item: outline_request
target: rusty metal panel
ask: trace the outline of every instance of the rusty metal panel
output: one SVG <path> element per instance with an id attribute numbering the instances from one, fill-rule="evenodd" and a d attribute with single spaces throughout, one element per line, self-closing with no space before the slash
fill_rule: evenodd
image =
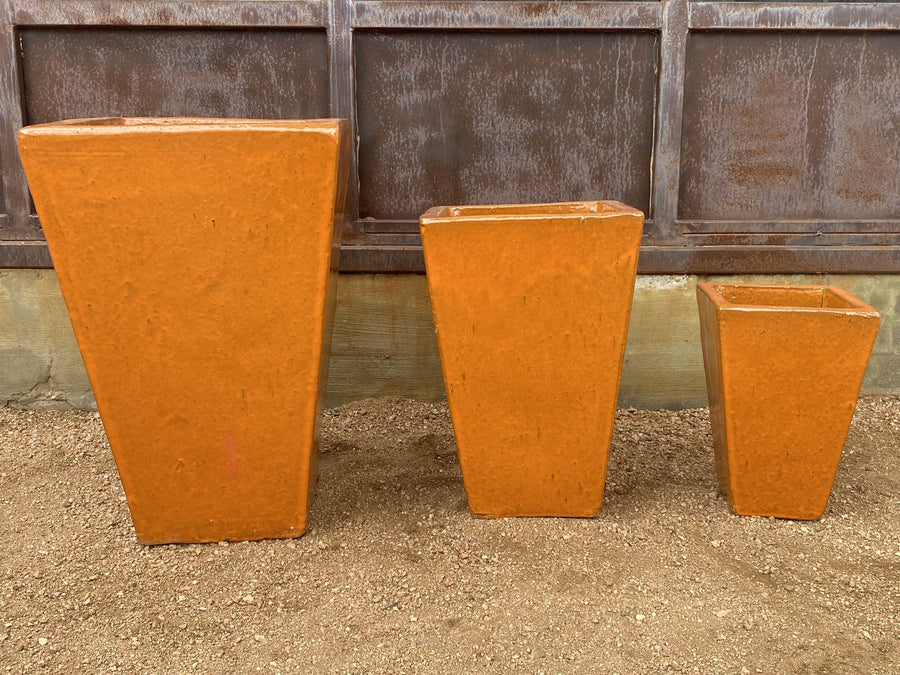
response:
<path id="1" fill-rule="evenodd" d="M 53 268 L 52 262 L 46 243 L 42 240 L 14 240 L 4 237 L 0 239 L 0 267 L 9 268 Z"/>
<path id="2" fill-rule="evenodd" d="M 42 230 L 29 222 L 25 212 L 29 198 L 25 179 L 18 160 L 16 135 L 22 124 L 21 100 L 22 96 L 18 52 L 18 41 L 14 30 L 4 30 L 0 35 L 0 188 L 2 216 L 0 220 L 0 242 L 8 240 L 33 240 L 42 238 Z M 0 247 L 0 265 L 8 258 L 3 255 L 11 247 Z"/>
<path id="3" fill-rule="evenodd" d="M 415 219 L 429 206 L 440 204 L 561 201 L 615 198 L 648 211 L 658 39 L 654 33 L 459 33 L 408 31 L 356 34 L 356 72 L 359 137 L 360 216 L 381 219 Z"/>
<path id="4" fill-rule="evenodd" d="M 499 29 L 552 29 L 556 30 L 603 29 L 658 29 L 661 25 L 663 3 L 658 1 L 634 0 L 605 1 L 579 0 L 572 2 L 536 2 L 518 3 L 474 2 L 470 0 L 353 0 L 353 27 L 360 29 L 378 29 L 402 27 L 406 29 L 467 29 L 476 30 Z"/>
<path id="5" fill-rule="evenodd" d="M 900 30 L 900 14 L 896 3 L 879 0 L 875 2 L 816 0 L 800 3 L 775 0 L 760 2 L 746 2 L 742 0 L 727 0 L 723 2 L 690 2 L 689 27 L 694 30 L 722 29 L 761 30 Z"/>
<path id="6" fill-rule="evenodd" d="M 15 133 L 23 123 L 86 115 L 142 114 L 277 117 L 347 116 L 360 132 L 359 173 L 351 175 L 343 271 L 423 272 L 416 220 L 423 206 L 438 201 L 521 201 L 618 196 L 649 211 L 639 272 L 900 272 L 900 229 L 898 147 L 900 2 L 805 2 L 656 0 L 566 0 L 559 2 L 429 0 L 0 0 L 0 163 L 4 213 L 0 213 L 0 267 L 51 265 L 16 154 Z"/>
<path id="7" fill-rule="evenodd" d="M 778 274 L 819 274 L 839 272 L 872 273 L 898 273 L 898 248 L 889 246 L 772 246 L 742 246 L 696 246 L 662 247 L 648 246 L 642 247 L 638 269 L 639 274 L 751 274 L 755 273 Z"/>
<path id="8" fill-rule="evenodd" d="M 885 219 L 885 227 L 896 232 L 896 218 L 900 210 L 900 33 L 701 32 L 690 35 L 687 48 L 679 216 L 683 220 L 776 221 L 770 228 L 777 231 L 777 220 L 809 221 L 815 232 L 815 220 L 841 220 L 851 221 Z"/>
<path id="9" fill-rule="evenodd" d="M 784 246 L 666 246 L 643 245 L 638 264 L 638 274 L 698 274 L 773 273 L 794 274 L 807 273 L 818 274 L 839 271 L 850 271 L 858 273 L 897 273 L 898 246 L 831 246 L 813 245 L 788 247 Z M 421 273 L 425 271 L 421 246 L 387 246 L 379 245 L 366 247 L 350 245 L 342 247 L 341 268 L 343 272 L 377 273 L 382 272 L 400 272 Z"/>
<path id="10" fill-rule="evenodd" d="M 683 95 L 687 32 L 685 28 L 688 12 L 688 0 L 670 0 L 665 4 L 664 20 L 660 43 L 659 90 L 656 106 L 656 128 L 655 132 L 652 195 L 653 212 L 651 221 L 645 221 L 645 243 L 663 244 L 668 243 L 679 243 L 679 235 L 674 231 L 677 215 L 680 166 Z"/>
<path id="11" fill-rule="evenodd" d="M 6 0 L 10 24 L 21 26 L 76 25 L 182 26 L 255 27 L 282 26 L 295 28 L 301 26 L 324 26 L 328 0 L 136 0 L 128 2 L 101 0 Z"/>
<path id="12" fill-rule="evenodd" d="M 312 118 L 329 116 L 328 48 L 324 29 L 278 30 L 148 29 L 44 27 L 20 30 L 27 123 L 49 122 L 65 118 L 107 116 L 197 116 L 263 118 Z"/>

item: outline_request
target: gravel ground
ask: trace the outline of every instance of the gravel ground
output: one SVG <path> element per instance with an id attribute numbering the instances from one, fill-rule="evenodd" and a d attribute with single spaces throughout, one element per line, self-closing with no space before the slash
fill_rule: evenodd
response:
<path id="1" fill-rule="evenodd" d="M 229 544 L 142 546 L 135 542 L 128 511 L 99 417 L 88 413 L 0 411 L 0 671 L 126 672 L 545 673 L 899 673 L 900 664 L 900 398 L 861 399 L 826 515 L 816 523 L 733 516 L 717 492 L 707 411 L 619 411 L 604 503 L 598 518 L 477 520 L 469 516 L 446 406 L 399 399 L 368 400 L 325 413 L 319 483 L 308 533 L 300 539 Z"/>

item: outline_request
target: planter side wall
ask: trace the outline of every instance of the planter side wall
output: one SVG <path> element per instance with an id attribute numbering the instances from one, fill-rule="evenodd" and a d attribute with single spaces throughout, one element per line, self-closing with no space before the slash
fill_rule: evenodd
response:
<path id="1" fill-rule="evenodd" d="M 721 349 L 721 329 L 715 305 L 706 295 L 698 291 L 697 295 L 699 306 L 700 336 L 704 362 L 715 366 L 705 368 L 708 403 L 711 421 L 711 430 L 715 455 L 716 469 L 720 490 L 727 500 L 731 501 L 731 488 L 728 456 L 724 450 L 727 445 L 727 427 L 724 414 L 723 400 L 724 396 L 723 389 L 724 385 L 721 373 L 722 354 Z"/>
<path id="2" fill-rule="evenodd" d="M 442 216 L 425 214 L 422 219 L 422 236 L 450 408 L 470 507 L 477 516 L 591 516 L 600 508 L 629 319 L 643 215 L 626 206 L 620 210 L 596 215 L 541 213 L 536 221 L 515 214 Z M 572 259 L 572 241 L 580 241 L 583 258 Z"/>
<path id="3" fill-rule="evenodd" d="M 86 133 L 62 125 L 21 136 L 20 147 L 75 330 L 121 476 L 139 540 L 148 543 L 299 536 L 305 529 L 308 495 L 315 480 L 317 409 L 324 395 L 320 371 L 331 340 L 325 340 L 329 279 L 336 276 L 334 209 L 339 178 L 341 133 L 336 123 L 274 128 L 250 122 L 225 128 L 179 124 Z"/>
<path id="4" fill-rule="evenodd" d="M 877 316 L 845 310 L 811 309 L 770 311 L 753 306 L 717 307 L 698 289 L 703 336 L 718 476 L 722 490 L 737 514 L 816 519 L 824 512 L 856 403 L 867 361 L 879 324 Z"/>

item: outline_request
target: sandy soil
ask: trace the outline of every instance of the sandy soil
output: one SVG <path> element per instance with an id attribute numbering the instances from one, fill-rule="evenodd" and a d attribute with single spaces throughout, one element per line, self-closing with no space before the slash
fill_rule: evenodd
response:
<path id="1" fill-rule="evenodd" d="M 810 523 L 733 516 L 717 492 L 706 411 L 619 411 L 604 505 L 597 518 L 476 520 L 468 512 L 446 406 L 396 399 L 369 400 L 326 412 L 318 494 L 311 515 L 311 529 L 302 539 L 233 544 L 145 547 L 135 542 L 127 508 L 99 418 L 88 413 L 0 411 L 0 671 L 126 672 L 545 673 L 899 673 L 900 662 L 900 398 L 869 398 L 861 400 L 826 516 Z"/>

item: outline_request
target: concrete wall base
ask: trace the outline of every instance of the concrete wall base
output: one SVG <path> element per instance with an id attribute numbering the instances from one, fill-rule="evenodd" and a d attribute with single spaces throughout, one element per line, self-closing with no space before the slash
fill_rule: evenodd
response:
<path id="1" fill-rule="evenodd" d="M 638 276 L 619 399 L 620 407 L 680 409 L 707 405 L 694 286 L 700 281 L 737 281 L 767 283 L 826 283 L 840 286 L 881 311 L 882 325 L 863 384 L 863 394 L 900 394 L 900 275 L 747 275 L 739 276 Z M 425 277 L 420 275 L 342 275 L 339 282 L 327 400 L 329 407 L 368 397 L 393 395 L 432 401 L 445 397 Z M 28 409 L 97 409 L 53 270 L 13 269 L 0 272 L 0 405 Z"/>

